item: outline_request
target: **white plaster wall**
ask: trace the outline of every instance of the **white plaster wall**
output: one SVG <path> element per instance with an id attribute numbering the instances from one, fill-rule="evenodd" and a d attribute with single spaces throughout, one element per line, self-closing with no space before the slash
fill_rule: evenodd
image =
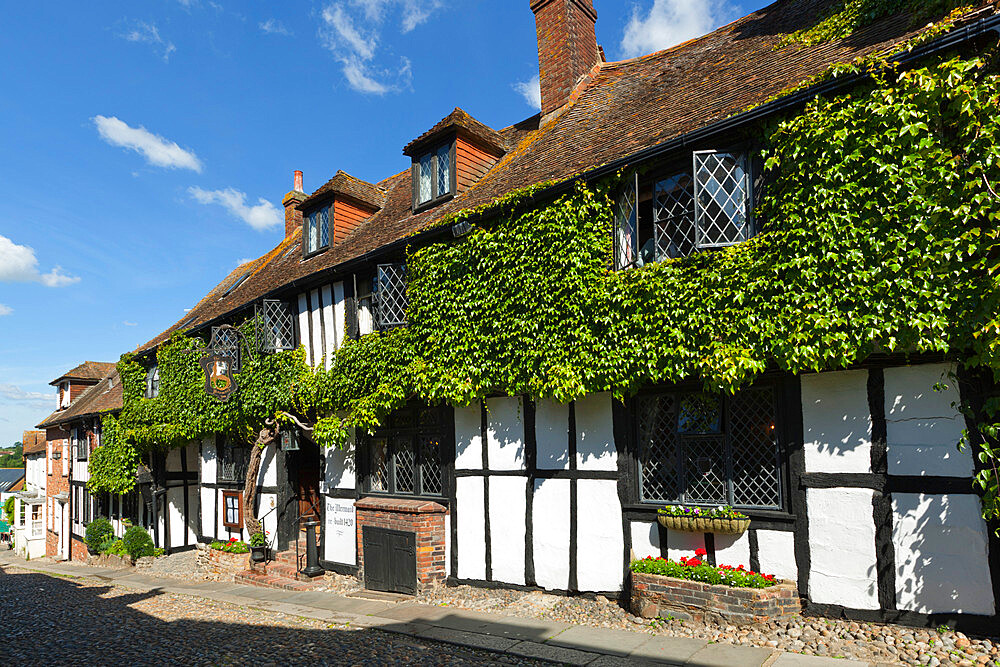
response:
<path id="1" fill-rule="evenodd" d="M 615 591 L 621 589 L 623 573 L 620 564 L 624 546 L 621 508 L 618 496 L 616 480 L 577 480 L 577 581 L 580 591 Z"/>
<path id="2" fill-rule="evenodd" d="M 703 533 L 690 532 L 667 529 L 667 558 L 674 560 L 678 560 L 682 557 L 696 557 L 696 550 L 705 548 Z"/>
<path id="3" fill-rule="evenodd" d="M 189 512 L 185 518 L 185 525 L 188 537 L 188 544 L 196 544 L 198 541 L 198 534 L 201 528 L 199 524 L 200 490 L 197 485 L 191 485 L 187 489 L 189 508 Z"/>
<path id="4" fill-rule="evenodd" d="M 276 494 L 268 493 L 263 493 L 258 496 L 258 505 L 259 509 L 256 513 L 256 518 L 260 519 L 264 530 L 268 533 L 267 539 L 272 541 L 275 539 L 277 524 L 276 511 L 271 511 L 275 508 L 277 501 Z M 249 540 L 249 532 L 245 528 L 241 531 L 242 535 L 241 539 L 245 540 Z"/>
<path id="5" fill-rule="evenodd" d="M 312 307 L 310 314 L 312 325 L 312 336 L 311 340 L 312 350 L 312 366 L 318 366 L 325 364 L 322 336 L 322 328 L 320 316 L 321 312 L 319 305 L 319 290 L 315 289 L 310 292 L 310 296 Z"/>
<path id="6" fill-rule="evenodd" d="M 761 571 L 789 581 L 797 582 L 798 572 L 794 548 L 794 533 L 790 531 L 757 530 L 758 552 L 758 558 Z"/>
<path id="7" fill-rule="evenodd" d="M 525 466 L 524 461 L 524 434 L 522 405 L 520 397 L 500 397 L 486 400 L 487 412 L 487 443 L 488 465 L 490 470 L 523 470 Z"/>
<path id="8" fill-rule="evenodd" d="M 334 327 L 334 311 L 332 290 L 330 285 L 325 285 L 321 287 L 322 309 L 323 335 L 326 352 L 324 363 L 325 368 L 330 368 L 334 350 L 337 348 Z"/>
<path id="9" fill-rule="evenodd" d="M 335 333 L 335 345 L 333 349 L 339 349 L 343 343 L 346 335 L 346 306 L 344 288 L 343 282 L 337 282 L 332 285 L 333 290 L 334 304 L 333 312 Z"/>
<path id="10" fill-rule="evenodd" d="M 614 440 L 612 408 L 612 398 L 610 392 L 589 395 L 575 402 L 576 441 L 577 451 L 577 468 L 581 470 L 598 470 L 613 471 L 617 470 L 617 453 Z"/>
<path id="11" fill-rule="evenodd" d="M 834 604 L 857 609 L 878 609 L 876 578 L 875 534 L 872 499 L 873 491 L 866 489 L 811 489 L 807 489 L 807 510 L 810 554 L 809 595 L 812 602 Z"/>
<path id="12" fill-rule="evenodd" d="M 927 495 L 922 494 L 893 494 L 893 542 L 895 551 L 897 604 L 899 608 L 923 613 L 954 612 L 993 615 L 994 599 L 988 561 L 988 538 L 987 527 L 981 516 L 981 504 L 978 496 L 970 494 Z"/>
<path id="13" fill-rule="evenodd" d="M 300 339 L 300 343 L 305 349 L 307 363 L 312 364 L 312 344 L 309 337 L 309 312 L 306 292 L 298 295 L 298 326 Z"/>
<path id="14" fill-rule="evenodd" d="M 258 486 L 273 487 L 277 486 L 277 448 L 274 446 L 269 446 L 264 451 L 262 457 L 260 470 L 258 474 Z"/>
<path id="15" fill-rule="evenodd" d="M 853 370 L 803 375 L 801 379 L 801 390 L 805 463 L 807 472 L 842 473 L 868 473 L 871 468 L 871 415 L 867 394 L 868 370 Z"/>
<path id="16" fill-rule="evenodd" d="M 536 464 L 539 469 L 569 469 L 568 440 L 569 408 L 567 404 L 563 404 L 547 399 L 538 399 L 535 404 L 535 429 L 537 457 Z"/>
<path id="17" fill-rule="evenodd" d="M 458 578 L 485 580 L 485 516 L 484 483 L 482 478 L 470 477 L 461 477 L 456 479 Z"/>
<path id="18" fill-rule="evenodd" d="M 492 580 L 521 585 L 525 584 L 525 545 L 526 489 L 527 479 L 523 477 L 491 477 L 489 484 Z"/>
<path id="19" fill-rule="evenodd" d="M 218 511 L 215 501 L 216 489 L 200 487 L 200 493 L 202 514 L 201 518 L 202 522 L 201 531 L 203 535 L 210 537 L 217 537 L 216 531 L 215 518 Z"/>
<path id="20" fill-rule="evenodd" d="M 352 429 L 348 440 L 343 449 L 332 447 L 325 450 L 325 460 L 326 464 L 325 473 L 322 478 L 323 484 L 322 492 L 329 488 L 348 489 L 356 489 L 356 474 L 354 453 L 355 449 L 354 433 Z"/>
<path id="21" fill-rule="evenodd" d="M 181 471 L 181 448 L 173 448 L 166 451 L 165 462 L 165 467 L 168 472 L 177 472 Z"/>
<path id="22" fill-rule="evenodd" d="M 458 407 L 454 408 L 456 446 L 456 454 L 455 465 L 456 469 L 483 469 L 482 454 L 481 407 L 478 402 L 466 407 Z"/>
<path id="23" fill-rule="evenodd" d="M 206 438 L 202 441 L 201 452 L 201 479 L 202 483 L 215 483 L 217 479 L 217 452 L 214 438 Z"/>
<path id="24" fill-rule="evenodd" d="M 188 531 L 185 521 L 183 510 L 184 506 L 184 491 L 183 487 L 168 488 L 166 496 L 167 500 L 166 512 L 169 523 L 170 535 L 170 547 L 179 547 L 184 545 L 186 535 Z"/>
<path id="25" fill-rule="evenodd" d="M 738 536 L 719 534 L 715 535 L 715 543 L 716 563 L 735 566 L 743 565 L 746 569 L 750 569 L 750 548 L 748 531 Z"/>
<path id="26" fill-rule="evenodd" d="M 971 451 L 967 448 L 960 452 L 957 447 L 965 425 L 964 420 L 953 405 L 958 405 L 960 398 L 956 382 L 947 375 L 954 370 L 954 364 L 925 364 L 921 365 L 885 369 L 885 409 L 887 425 L 888 473 L 900 475 L 971 476 L 974 468 Z M 942 391 L 935 391 L 934 385 L 942 382 L 948 387 Z"/>
<path id="27" fill-rule="evenodd" d="M 541 479 L 534 482 L 534 489 L 532 514 L 533 530 L 533 555 L 536 583 L 543 588 L 550 589 L 567 590 L 569 585 L 570 535 L 570 479 Z"/>
<path id="28" fill-rule="evenodd" d="M 655 558 L 660 556 L 660 545 L 658 524 L 654 522 L 631 522 L 630 527 L 632 554 L 635 559 L 643 559 L 650 556 Z"/>
<path id="29" fill-rule="evenodd" d="M 352 565 L 356 565 L 356 512 L 353 499 L 337 499 L 326 497 L 325 502 L 324 547 L 324 558 L 329 561 Z"/>

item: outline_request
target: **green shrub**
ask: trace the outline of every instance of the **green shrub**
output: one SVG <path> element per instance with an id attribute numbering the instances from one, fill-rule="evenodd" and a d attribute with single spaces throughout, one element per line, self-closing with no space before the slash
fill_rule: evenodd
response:
<path id="1" fill-rule="evenodd" d="M 210 548 L 225 552 L 238 554 L 250 552 L 249 546 L 245 542 L 237 540 L 237 538 L 231 538 L 226 542 L 214 541 L 210 544 Z"/>
<path id="2" fill-rule="evenodd" d="M 85 533 L 85 541 L 89 549 L 93 552 L 100 552 L 102 546 L 109 537 L 114 539 L 114 532 L 111 522 L 106 518 L 102 517 L 92 521 L 86 528 Z"/>
<path id="3" fill-rule="evenodd" d="M 101 553 L 106 553 L 111 555 L 124 556 L 129 556 L 129 554 L 122 539 L 115 539 L 108 548 Z"/>
<path id="4" fill-rule="evenodd" d="M 11 496 L 4 501 L 3 510 L 4 519 L 10 526 L 14 526 L 14 512 L 15 500 L 13 496 Z"/>
<path id="5" fill-rule="evenodd" d="M 99 546 L 97 550 L 100 554 L 108 553 L 113 544 L 120 540 L 113 535 L 109 535 Z"/>
<path id="6" fill-rule="evenodd" d="M 129 555 L 134 559 L 142 557 L 154 555 L 155 549 L 152 539 L 146 530 L 138 526 L 130 526 L 127 530 L 122 540 L 124 547 Z"/>

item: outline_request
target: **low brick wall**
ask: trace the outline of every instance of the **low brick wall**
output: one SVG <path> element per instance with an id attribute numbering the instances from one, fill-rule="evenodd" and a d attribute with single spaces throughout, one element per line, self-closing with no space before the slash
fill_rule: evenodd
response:
<path id="1" fill-rule="evenodd" d="M 647 618 L 672 616 L 686 620 L 739 624 L 765 623 L 769 621 L 798 616 L 802 608 L 794 583 L 786 582 L 764 589 L 730 587 L 643 573 L 631 573 L 631 606 L 634 614 Z"/>
<path id="2" fill-rule="evenodd" d="M 446 579 L 445 544 L 445 517 L 449 510 L 440 504 L 431 501 L 374 497 L 366 497 L 356 501 L 356 531 L 359 560 L 358 578 L 364 581 L 365 560 L 363 530 L 367 526 L 415 533 L 417 587 L 420 591 L 443 585 Z"/>
<path id="3" fill-rule="evenodd" d="M 234 554 L 214 549 L 207 549 L 207 559 L 204 563 L 204 570 L 206 578 L 217 581 L 233 581 L 236 574 L 250 569 L 250 553 L 242 554 Z"/>

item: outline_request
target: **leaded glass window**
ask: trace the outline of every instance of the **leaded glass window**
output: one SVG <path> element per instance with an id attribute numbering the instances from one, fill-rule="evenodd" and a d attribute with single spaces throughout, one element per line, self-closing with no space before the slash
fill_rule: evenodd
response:
<path id="1" fill-rule="evenodd" d="M 397 264 L 383 264 L 378 266 L 377 281 L 376 286 L 377 290 L 375 294 L 376 300 L 378 324 L 381 329 L 405 324 L 406 320 L 407 297 L 406 292 L 406 264 L 399 263 Z"/>
<path id="2" fill-rule="evenodd" d="M 451 154 L 450 145 L 445 145 L 438 149 L 436 154 L 437 164 L 437 189 L 438 197 L 451 191 L 451 184 Z"/>
<path id="3" fill-rule="evenodd" d="M 317 214 L 313 213 L 308 216 L 307 227 L 306 252 L 309 253 L 316 252 L 319 248 L 319 220 Z"/>
<path id="4" fill-rule="evenodd" d="M 671 391 L 640 396 L 635 401 L 635 422 L 639 452 L 639 491 L 642 502 L 708 505 L 730 505 L 747 508 L 779 509 L 782 505 L 782 482 L 779 444 L 776 429 L 776 407 L 773 387 L 767 385 L 743 389 L 732 397 L 693 391 Z"/>
<path id="5" fill-rule="evenodd" d="M 694 203 L 693 180 L 689 172 L 680 172 L 656 181 L 653 188 L 653 214 L 656 260 L 681 257 L 691 254 L 695 247 Z"/>
<path id="6" fill-rule="evenodd" d="M 419 196 L 418 203 L 425 203 L 429 201 L 433 198 L 433 165 L 434 155 L 429 153 L 421 157 L 419 164 L 420 169 L 419 184 Z"/>
<path id="7" fill-rule="evenodd" d="M 234 446 L 227 438 L 220 438 L 217 447 L 217 474 L 219 482 L 244 482 L 249 462 L 249 451 L 247 447 Z"/>
<path id="8" fill-rule="evenodd" d="M 635 266 L 638 255 L 638 190 L 637 175 L 633 174 L 627 179 L 616 201 L 614 212 L 614 268 L 618 270 Z"/>
<path id="9" fill-rule="evenodd" d="M 307 227 L 305 250 L 306 254 L 315 253 L 330 246 L 330 206 L 326 206 L 309 214 L 306 220 L 306 229 Z"/>
<path id="10" fill-rule="evenodd" d="M 159 374 L 157 365 L 153 365 L 147 372 L 145 398 L 157 398 L 159 391 Z"/>
<path id="11" fill-rule="evenodd" d="M 256 330 L 258 350 L 266 353 L 294 349 L 295 345 L 295 328 L 294 315 L 289 304 L 280 300 L 264 299 L 257 308 L 256 323 Z"/>
<path id="12" fill-rule="evenodd" d="M 453 159 L 453 150 L 454 142 L 449 142 L 425 153 L 414 161 L 412 176 L 414 184 L 413 195 L 414 209 L 452 194 L 454 170 Z"/>
<path id="13" fill-rule="evenodd" d="M 386 419 L 386 425 L 366 440 L 367 488 L 368 492 L 406 495 L 431 496 L 442 496 L 445 489 L 445 481 L 441 450 L 446 428 L 442 408 L 412 405 L 395 412 Z"/>
<path id="14" fill-rule="evenodd" d="M 751 237 L 750 216 L 750 185 L 745 153 L 702 151 L 694 153 L 696 241 L 698 248 L 707 248 L 731 245 L 747 240 Z"/>

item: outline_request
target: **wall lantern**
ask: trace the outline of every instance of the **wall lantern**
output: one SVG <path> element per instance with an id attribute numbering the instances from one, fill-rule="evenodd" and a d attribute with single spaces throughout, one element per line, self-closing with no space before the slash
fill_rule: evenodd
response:
<path id="1" fill-rule="evenodd" d="M 62 457 L 61 452 L 57 450 L 53 450 L 55 451 L 52 451 L 51 456 L 52 460 L 60 460 Z"/>
<path id="2" fill-rule="evenodd" d="M 470 232 L 472 228 L 471 224 L 467 219 L 454 224 L 451 229 L 453 237 L 458 238 L 466 235 Z"/>
<path id="3" fill-rule="evenodd" d="M 282 450 L 287 452 L 290 451 L 299 451 L 300 449 L 297 429 L 292 428 L 281 432 L 280 441 Z"/>

